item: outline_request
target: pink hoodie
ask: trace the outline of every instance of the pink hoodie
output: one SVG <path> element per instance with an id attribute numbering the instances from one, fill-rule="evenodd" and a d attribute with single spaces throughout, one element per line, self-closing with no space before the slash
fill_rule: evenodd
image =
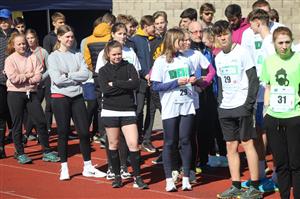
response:
<path id="1" fill-rule="evenodd" d="M 4 70 L 7 77 L 7 90 L 10 91 L 24 92 L 31 91 L 35 91 L 37 90 L 37 86 L 41 79 L 42 75 L 43 68 L 42 64 L 38 62 L 36 57 L 34 54 L 22 56 L 16 52 L 14 52 L 14 53 L 7 57 L 5 61 L 5 66 Z"/>
<path id="2" fill-rule="evenodd" d="M 233 30 L 232 35 L 232 42 L 235 43 L 241 44 L 242 36 L 243 32 L 249 27 L 250 27 L 250 25 L 247 20 L 246 18 L 242 18 L 242 21 L 239 28 L 235 30 Z"/>

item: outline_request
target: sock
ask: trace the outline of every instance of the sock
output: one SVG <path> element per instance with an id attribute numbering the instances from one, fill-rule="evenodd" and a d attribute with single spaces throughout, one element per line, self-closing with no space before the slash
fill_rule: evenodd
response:
<path id="1" fill-rule="evenodd" d="M 130 151 L 130 157 L 131 165 L 133 169 L 133 174 L 135 177 L 140 176 L 140 153 L 139 151 L 135 151 L 135 152 Z"/>
<path id="2" fill-rule="evenodd" d="M 182 180 L 182 186 L 185 187 L 190 186 L 189 179 L 189 177 L 183 177 Z"/>
<path id="3" fill-rule="evenodd" d="M 259 180 L 253 181 L 252 179 L 250 182 L 250 186 L 254 187 L 256 189 L 260 189 L 258 188 L 259 186 Z"/>
<path id="4" fill-rule="evenodd" d="M 109 150 L 109 154 L 111 159 L 111 164 L 113 173 L 117 176 L 120 176 L 120 161 L 119 154 L 118 150 Z"/>
<path id="5" fill-rule="evenodd" d="M 265 164 L 266 166 L 265 160 L 261 160 L 260 162 L 259 160 L 259 179 L 263 179 L 266 178 L 265 169 Z"/>
<path id="6" fill-rule="evenodd" d="M 87 161 L 84 161 L 84 167 L 88 166 L 92 166 L 92 164 L 91 160 Z"/>
<path id="7" fill-rule="evenodd" d="M 238 189 L 241 189 L 241 181 L 232 181 L 232 185 Z"/>
<path id="8" fill-rule="evenodd" d="M 63 162 L 62 164 L 61 162 L 61 169 L 68 169 L 68 163 L 67 162 Z"/>

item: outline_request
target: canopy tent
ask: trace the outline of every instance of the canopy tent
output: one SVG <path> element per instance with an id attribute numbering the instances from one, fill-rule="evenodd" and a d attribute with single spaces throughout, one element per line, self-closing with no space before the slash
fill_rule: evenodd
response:
<path id="1" fill-rule="evenodd" d="M 60 9 L 67 10 L 111 10 L 112 8 L 112 0 L 87 0 L 89 1 L 83 0 L 0 0 L 0 9 L 5 8 L 6 8 L 13 11 L 27 11 L 48 10 L 62 10 Z"/>

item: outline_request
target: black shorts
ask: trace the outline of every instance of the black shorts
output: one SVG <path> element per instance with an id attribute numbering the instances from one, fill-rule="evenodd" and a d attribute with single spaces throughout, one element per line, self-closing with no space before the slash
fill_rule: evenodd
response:
<path id="1" fill-rule="evenodd" d="M 120 127 L 132 124 L 136 124 L 137 121 L 135 116 L 131 116 L 127 117 L 102 117 L 101 119 L 104 126 L 104 127 L 111 128 L 116 127 Z"/>
<path id="2" fill-rule="evenodd" d="M 219 118 L 225 142 L 226 141 L 247 141 L 251 139 L 255 139 L 257 136 L 256 132 L 253 125 L 253 116 L 251 115 L 249 116 L 238 117 L 224 118 Z"/>

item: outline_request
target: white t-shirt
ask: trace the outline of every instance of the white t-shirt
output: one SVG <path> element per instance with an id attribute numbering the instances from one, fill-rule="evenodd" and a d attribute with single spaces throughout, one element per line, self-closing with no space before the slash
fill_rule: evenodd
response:
<path id="1" fill-rule="evenodd" d="M 162 107 L 161 116 L 163 120 L 172 118 L 177 117 L 180 115 L 184 115 L 195 114 L 195 92 L 193 88 L 194 87 L 189 84 L 182 86 L 180 86 L 174 89 L 166 91 L 160 91 L 159 94 Z M 194 69 L 191 63 L 187 57 L 181 56 L 175 57 L 172 63 L 167 63 L 165 55 L 159 57 L 155 60 L 151 75 L 151 81 L 154 81 L 163 83 L 167 83 L 176 80 L 181 77 L 190 77 L 190 75 L 194 74 Z"/>
<path id="2" fill-rule="evenodd" d="M 122 58 L 132 64 L 133 64 L 137 71 L 141 70 L 140 62 L 139 62 L 138 58 L 135 53 L 133 49 L 123 46 L 122 51 Z M 95 71 L 97 74 L 99 70 L 99 69 L 104 66 L 107 62 L 104 58 L 103 56 L 104 54 L 104 50 L 102 50 L 99 54 L 97 60 Z"/>
<path id="3" fill-rule="evenodd" d="M 225 109 L 229 109 L 238 107 L 244 104 L 246 100 L 248 94 L 249 82 L 246 71 L 251 68 L 255 66 L 250 55 L 245 48 L 237 44 L 230 52 L 226 54 L 222 51 L 216 56 L 215 60 L 217 71 L 217 75 L 221 78 L 222 82 L 222 92 L 223 98 L 220 107 Z"/>
<path id="4" fill-rule="evenodd" d="M 257 69 L 258 75 L 259 77 L 260 75 L 261 68 L 263 61 L 262 63 L 262 59 L 261 55 L 262 55 L 261 49 L 262 45 L 262 39 L 260 35 L 259 34 L 255 34 L 253 30 L 249 27 L 243 32 L 241 44 L 244 47 L 250 52 L 252 59 L 253 59 Z M 269 25 L 270 31 L 272 35 L 273 33 L 276 28 L 284 26 L 285 25 L 275 22 L 271 22 Z"/>
<path id="5" fill-rule="evenodd" d="M 190 61 L 191 62 L 194 69 L 195 72 L 198 68 L 207 69 L 210 64 L 210 63 L 207 59 L 200 51 L 196 50 L 189 49 L 183 52 L 183 56 L 187 57 Z M 195 92 L 195 100 L 194 98 L 195 104 L 195 109 L 198 109 L 199 107 L 199 97 L 198 92 Z"/>
<path id="6" fill-rule="evenodd" d="M 292 49 L 294 50 L 292 51 L 299 52 L 300 52 L 300 43 L 296 45 L 294 45 Z"/>

